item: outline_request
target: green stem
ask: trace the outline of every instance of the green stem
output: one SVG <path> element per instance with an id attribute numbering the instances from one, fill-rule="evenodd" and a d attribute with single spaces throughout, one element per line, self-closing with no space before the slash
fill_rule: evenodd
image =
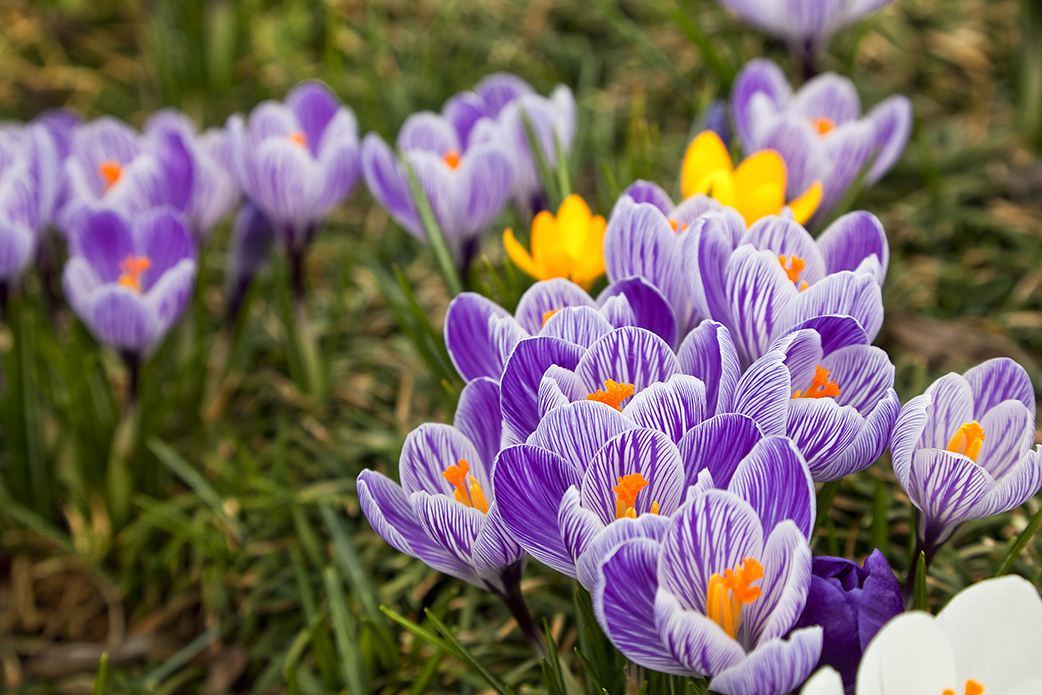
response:
<path id="1" fill-rule="evenodd" d="M 405 151 L 399 151 L 399 158 L 406 172 L 415 204 L 428 241 L 432 249 L 449 291 L 451 297 L 455 297 L 464 290 L 457 267 L 442 230 L 437 220 L 425 191 L 418 180 Z"/>
<path id="2" fill-rule="evenodd" d="M 992 576 L 996 577 L 1003 576 L 1011 571 L 1014 563 L 1038 529 L 1042 521 L 1042 505 L 1031 519 L 1027 526 L 1010 548 L 1007 554 Z"/>
<path id="3" fill-rule="evenodd" d="M 110 515 L 115 526 L 119 527 L 129 518 L 130 498 L 133 487 L 133 477 L 129 462 L 137 448 L 141 419 L 141 409 L 137 398 L 139 367 L 137 360 L 128 360 L 128 368 L 130 372 L 128 391 L 128 399 L 121 418 L 114 431 L 109 453 L 106 475 L 106 487 L 108 498 Z"/>

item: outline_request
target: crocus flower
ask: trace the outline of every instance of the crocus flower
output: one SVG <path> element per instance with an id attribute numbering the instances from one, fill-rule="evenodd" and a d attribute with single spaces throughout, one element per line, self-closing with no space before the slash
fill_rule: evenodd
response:
<path id="1" fill-rule="evenodd" d="M 4 291 L 18 280 L 25 269 L 34 259 L 39 238 L 53 211 L 58 191 L 59 162 L 56 147 L 45 127 L 38 125 L 11 126 L 0 129 L 0 284 Z"/>
<path id="2" fill-rule="evenodd" d="M 845 690 L 853 692 L 858 667 L 864 650 L 883 625 L 904 610 L 901 588 L 890 566 L 881 552 L 877 548 L 866 558 L 862 567 L 850 560 L 825 556 L 816 556 L 813 560 L 811 581 L 806 604 L 795 628 L 819 625 L 823 627 L 823 647 L 818 666 L 831 666 L 840 672 Z"/>
<path id="3" fill-rule="evenodd" d="M 797 328 L 830 326 L 829 331 L 839 330 L 845 324 L 851 332 L 865 334 L 861 342 L 870 343 L 881 327 L 883 316 L 880 287 L 885 277 L 890 252 L 883 227 L 873 215 L 862 211 L 850 213 L 836 220 L 817 240 L 793 220 L 774 216 L 764 218 L 747 229 L 742 219 L 729 208 L 719 213 L 707 213 L 683 240 L 683 267 L 695 309 L 700 316 L 718 321 L 730 329 L 744 365 L 748 365 L 764 354 L 775 339 Z M 660 238 L 670 225 L 656 207 L 637 204 L 628 225 L 653 229 Z M 848 316 L 846 321 L 831 317 Z"/>
<path id="4" fill-rule="evenodd" d="M 354 112 L 340 102 L 327 86 L 318 81 L 306 81 L 293 88 L 287 95 L 284 103 L 270 100 L 255 106 L 247 120 L 240 114 L 235 114 L 228 119 L 228 143 L 240 188 L 270 220 L 282 245 L 292 253 L 299 254 L 308 245 L 323 218 L 352 191 L 358 175 L 358 130 Z"/>
<path id="5" fill-rule="evenodd" d="M 194 186 L 194 166 L 188 146 L 179 133 L 167 130 L 149 135 L 142 135 L 121 121 L 107 115 L 79 126 L 73 133 L 69 155 L 65 162 L 65 200 L 58 218 L 59 225 L 66 232 L 79 225 L 74 217 L 85 210 L 111 209 L 131 219 L 160 206 L 171 206 L 184 212 L 191 203 Z"/>
<path id="6" fill-rule="evenodd" d="M 198 132 L 194 122 L 183 113 L 173 109 L 163 109 L 154 113 L 145 124 L 145 135 L 173 132 L 179 133 L 192 158 L 195 172 L 191 202 L 186 211 L 195 231 L 204 239 L 208 237 L 217 223 L 229 212 L 239 199 L 240 192 L 233 172 L 226 130 L 219 128 L 210 128 L 202 133 Z"/>
<path id="7" fill-rule="evenodd" d="M 946 695 L 1036 695 L 1042 691 L 1042 602 L 1035 587 L 1021 577 L 1008 576 L 983 581 L 962 591 L 935 617 L 921 611 L 914 611 L 897 616 L 882 628 L 866 649 L 857 676 L 856 695 L 916 695 L 923 693 Z M 823 669 L 805 684 L 801 695 L 842 695 L 842 680 L 832 669 Z"/>
<path id="8" fill-rule="evenodd" d="M 194 238 L 188 221 L 179 210 L 162 206 L 129 219 L 115 210 L 85 211 L 79 216 L 70 236 L 71 256 L 64 269 L 63 280 L 64 291 L 72 308 L 99 341 L 127 356 L 139 359 L 147 356 L 158 344 L 183 312 L 192 291 L 197 268 Z"/>
<path id="9" fill-rule="evenodd" d="M 437 570 L 499 594 L 507 593 L 520 578 L 520 564 L 526 555 L 506 532 L 491 482 L 493 463 L 500 448 L 502 422 L 499 412 L 499 387 L 492 379 L 483 378 L 471 382 L 462 391 L 453 426 L 427 423 L 410 433 L 403 447 L 399 464 L 401 487 L 379 472 L 365 470 L 358 476 L 357 487 L 360 505 L 372 528 L 392 546 Z"/>
<path id="10" fill-rule="evenodd" d="M 450 357 L 459 374 L 467 381 L 480 377 L 501 378 L 506 362 L 518 341 L 534 335 L 552 336 L 588 347 L 593 340 L 614 328 L 625 326 L 638 326 L 654 333 L 671 346 L 676 342 L 678 333 L 675 319 L 665 298 L 642 278 L 634 277 L 613 283 L 595 300 L 574 282 L 559 278 L 535 283 L 522 295 L 514 316 L 478 293 L 465 292 L 452 299 L 446 315 L 444 329 L 445 343 Z M 575 321 L 578 317 L 585 330 L 575 330 Z"/>
<path id="11" fill-rule="evenodd" d="M 811 551 L 802 527 L 814 521 L 813 497 L 805 490 L 810 480 L 784 463 L 799 455 L 783 440 L 771 440 L 740 463 L 727 490 L 696 486 L 659 538 L 632 535 L 602 554 L 593 595 L 595 614 L 606 634 L 627 658 L 652 670 L 686 676 L 711 677 L 710 690 L 726 695 L 783 695 L 800 685 L 818 662 L 822 646 L 822 627 L 793 628 L 806 602 L 811 576 Z"/>
<path id="12" fill-rule="evenodd" d="M 806 64 L 823 51 L 834 33 L 845 26 L 851 24 L 889 4 L 893 0 L 813 0 L 809 2 L 789 0 L 719 0 L 722 4 L 738 17 L 763 31 L 786 41 L 796 59 Z"/>
<path id="13" fill-rule="evenodd" d="M 526 114 L 545 162 L 552 172 L 558 167 L 555 138 L 565 152 L 570 152 L 576 132 L 576 108 L 573 94 L 566 85 L 557 85 L 548 97 L 537 94 L 527 82 L 510 73 L 495 73 L 484 78 L 470 91 L 457 94 L 446 102 L 442 114 L 455 126 L 461 145 L 472 147 L 479 141 L 494 139 L 499 140 L 510 158 L 513 172 L 512 189 L 514 201 L 524 217 L 545 207 L 545 195 L 539 177 L 537 165 L 521 115 Z"/>
<path id="14" fill-rule="evenodd" d="M 574 194 L 567 197 L 560 206 L 556 216 L 545 210 L 537 214 L 533 220 L 531 232 L 531 254 L 518 242 L 509 228 L 504 231 L 503 240 L 506 251 L 513 262 L 524 272 L 538 280 L 547 280 L 553 278 L 568 278 L 588 291 L 595 280 L 605 272 L 603 245 L 606 222 L 601 215 L 592 215 L 588 206 L 580 196 Z"/>
<path id="15" fill-rule="evenodd" d="M 228 249 L 225 279 L 225 287 L 227 307 L 227 315 L 231 321 L 237 316 L 251 284 L 255 276 L 267 259 L 274 236 L 274 231 L 266 216 L 248 200 L 243 203 L 234 220 Z"/>
<path id="16" fill-rule="evenodd" d="M 1035 397 L 1030 378 L 1024 368 L 1006 357 L 986 361 L 962 375 L 951 373 L 935 381 L 924 394 L 909 400 L 900 413 L 890 442 L 895 475 L 919 511 L 917 528 L 919 545 L 929 559 L 963 522 L 995 515 L 1021 505 L 1042 488 L 1042 448 L 1035 448 Z"/>
<path id="17" fill-rule="evenodd" d="M 785 207 L 790 208 L 796 221 L 802 223 L 811 218 L 819 206 L 822 194 L 821 181 L 815 181 L 795 198 L 787 199 L 788 177 L 786 163 L 776 151 L 763 149 L 751 155 L 735 169 L 729 153 L 716 132 L 706 130 L 699 135 L 688 146 L 682 165 L 681 188 L 685 198 L 701 193 L 709 195 L 725 205 L 735 208 L 749 226 L 764 216 L 780 214 Z"/>
<path id="18" fill-rule="evenodd" d="M 788 176 L 787 195 L 795 197 L 818 181 L 823 184 L 822 198 L 814 219 L 820 219 L 839 202 L 861 172 L 869 165 L 864 180 L 866 185 L 873 185 L 896 164 L 904 150 L 911 132 L 913 115 L 911 101 L 903 95 L 891 95 L 863 116 L 857 89 L 850 80 L 834 73 L 825 73 L 808 81 L 794 93 L 782 70 L 769 59 L 755 59 L 746 64 L 737 77 L 731 93 L 731 112 L 744 150 L 748 155 L 767 148 L 778 152 L 786 164 Z"/>
<path id="19" fill-rule="evenodd" d="M 503 209 L 509 198 L 514 175 L 512 161 L 505 147 L 496 139 L 475 143 L 472 136 L 469 143 L 462 138 L 453 123 L 445 117 L 431 112 L 420 112 L 407 118 L 397 137 L 397 148 L 407 160 L 427 198 L 440 228 L 461 272 L 465 273 L 484 233 Z M 401 227 L 420 240 L 427 240 L 405 167 L 384 140 L 377 133 L 368 133 L 362 143 L 362 168 L 366 183 L 373 196 Z"/>

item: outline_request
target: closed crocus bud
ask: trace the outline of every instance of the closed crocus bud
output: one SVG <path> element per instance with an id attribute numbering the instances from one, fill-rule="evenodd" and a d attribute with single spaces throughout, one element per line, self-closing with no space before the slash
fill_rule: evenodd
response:
<path id="1" fill-rule="evenodd" d="M 900 587 L 888 562 L 878 549 L 865 559 L 863 567 L 848 559 L 823 556 L 813 558 L 811 583 L 805 608 L 795 627 L 800 628 L 820 625 L 823 629 L 823 646 L 819 666 L 831 666 L 841 674 L 846 692 L 853 692 L 858 667 L 864 650 L 875 635 L 889 620 L 904 610 Z"/>
<path id="2" fill-rule="evenodd" d="M 255 276 L 267 259 L 274 236 L 274 231 L 270 222 L 261 210 L 248 199 L 242 205 L 235 219 L 229 244 L 225 281 L 225 287 L 227 299 L 227 317 L 230 322 L 234 321 L 238 314 L 246 294 Z"/>

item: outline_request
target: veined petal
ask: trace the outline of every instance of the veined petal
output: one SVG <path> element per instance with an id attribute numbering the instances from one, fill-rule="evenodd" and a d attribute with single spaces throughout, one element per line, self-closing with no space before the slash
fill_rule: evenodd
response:
<path id="1" fill-rule="evenodd" d="M 758 94 L 767 98 L 774 109 L 780 109 L 789 101 L 792 92 L 787 78 L 779 66 L 769 59 L 757 58 L 746 63 L 736 77 L 731 91 L 730 106 L 731 114 L 740 141 L 748 154 L 763 147 L 755 138 L 756 123 L 749 105 L 753 97 Z"/>
<path id="2" fill-rule="evenodd" d="M 591 393 L 603 387 L 606 380 L 633 385 L 636 393 L 654 383 L 667 380 L 680 371 L 676 356 L 663 340 L 649 331 L 634 327 L 623 327 L 613 331 L 599 340 L 583 355 L 575 369 L 576 373 L 583 381 Z"/>
<path id="3" fill-rule="evenodd" d="M 913 398 L 903 407 L 895 422 L 890 442 L 891 450 L 891 457 L 895 474 L 902 487 L 906 492 L 910 489 L 911 481 L 912 457 L 927 424 L 932 406 L 932 399 L 927 395 L 921 395 Z"/>
<path id="4" fill-rule="evenodd" d="M 877 136 L 876 143 L 879 151 L 873 164 L 867 175 L 866 180 L 869 185 L 873 184 L 883 177 L 900 159 L 907 144 L 912 130 L 913 120 L 913 110 L 911 101 L 903 95 L 892 95 L 869 111 L 867 117 L 875 123 Z"/>
<path id="5" fill-rule="evenodd" d="M 533 335 L 539 334 L 544 322 L 544 316 L 549 312 L 566 307 L 581 306 L 597 307 L 596 302 L 580 287 L 573 282 L 563 278 L 555 278 L 533 284 L 522 296 L 515 312 L 515 318 L 527 332 Z"/>
<path id="6" fill-rule="evenodd" d="M 598 340 L 607 335 L 613 330 L 612 324 L 595 309 L 587 306 L 565 307 L 551 316 L 540 331 L 540 335 L 558 338 L 580 346 L 584 348 L 589 348 Z"/>
<path id="7" fill-rule="evenodd" d="M 1001 403 L 987 411 L 979 421 L 986 434 L 982 447 L 976 459 L 977 464 L 985 469 L 996 479 L 1001 479 L 1018 461 L 1024 452 L 1030 450 L 1035 440 L 1035 422 L 1032 412 L 1019 401 L 1012 400 Z"/>
<path id="8" fill-rule="evenodd" d="M 1025 453 L 1016 464 L 1005 475 L 973 508 L 968 515 L 972 518 L 982 518 L 1006 511 L 1022 504 L 1035 495 L 1042 487 L 1042 452 L 1037 448 Z"/>
<path id="9" fill-rule="evenodd" d="M 426 238 L 413 198 L 410 185 L 404 169 L 386 142 L 377 133 L 368 133 L 363 140 L 361 147 L 361 162 L 363 177 L 370 192 L 377 201 L 400 226 L 415 237 L 422 240 Z"/>
<path id="10" fill-rule="evenodd" d="M 823 192 L 817 215 L 819 219 L 841 201 L 858 176 L 866 167 L 875 149 L 876 139 L 876 130 L 874 124 L 867 119 L 840 124 L 823 139 L 825 157 L 832 162 L 832 167 L 827 177 L 822 179 Z"/>
<path id="11" fill-rule="evenodd" d="M 816 479 L 823 481 L 839 480 L 847 475 L 864 469 L 879 459 L 889 444 L 896 420 L 900 411 L 900 401 L 894 389 L 890 389 L 866 418 L 864 426 L 851 445 L 841 454 L 817 469 L 815 473 Z"/>
<path id="12" fill-rule="evenodd" d="M 760 583 L 761 593 L 759 598 L 743 610 L 742 621 L 739 637 L 752 651 L 765 643 L 783 637 L 792 630 L 804 609 L 812 575 L 811 553 L 807 538 L 808 533 L 801 531 L 791 520 L 784 520 L 767 538 L 760 563 L 764 569 L 764 575 Z"/>
<path id="13" fill-rule="evenodd" d="M 545 372 L 553 365 L 568 369 L 575 369 L 585 351 L 579 346 L 556 338 L 537 336 L 519 341 L 507 362 L 501 382 L 501 404 L 506 430 L 506 441 L 513 443 L 524 442 L 539 424 L 538 397 L 540 383 Z"/>
<path id="14" fill-rule="evenodd" d="M 945 541 L 961 523 L 969 518 L 971 511 L 993 486 L 993 481 L 985 471 L 965 456 L 944 450 L 927 449 L 918 451 L 913 458 L 909 495 L 922 512 L 919 521 L 920 537 L 929 545 L 936 546 Z"/>
<path id="15" fill-rule="evenodd" d="M 706 390 L 706 415 L 710 417 L 731 410 L 732 400 L 741 372 L 737 351 L 726 326 L 711 320 L 705 320 L 687 335 L 677 354 L 681 372 L 696 377 L 702 381 Z"/>
<path id="16" fill-rule="evenodd" d="M 504 590 L 499 575 L 503 569 L 523 560 L 525 556 L 524 551 L 510 535 L 502 519 L 497 502 L 493 501 L 472 547 L 472 563 L 483 579 L 491 583 L 498 582 L 500 591 Z"/>
<path id="17" fill-rule="evenodd" d="M 627 430 L 635 427 L 634 423 L 618 411 L 602 403 L 581 400 L 548 412 L 539 423 L 537 429 L 529 439 L 528 443 L 554 452 L 568 462 L 578 471 L 583 472 L 598 451 L 606 442 Z"/>
<path id="18" fill-rule="evenodd" d="M 945 449 L 961 425 L 974 419 L 972 390 L 967 380 L 959 374 L 950 373 L 933 382 L 924 394 L 931 399 L 932 405 L 928 422 L 919 443 L 922 446 L 937 449 Z"/>
<path id="19" fill-rule="evenodd" d="M 846 452 L 865 427 L 865 419 L 852 407 L 839 405 L 831 398 L 799 398 L 791 400 L 785 434 L 794 441 L 804 456 L 815 480 L 819 482 L 826 482 L 821 476 L 823 469 Z"/>
<path id="20" fill-rule="evenodd" d="M 786 437 L 768 437 L 759 441 L 748 455 L 739 463 L 726 489 L 751 505 L 759 517 L 764 535 L 769 536 L 777 526 L 788 520 L 808 539 L 812 533 L 816 512 L 816 499 L 813 481 L 804 458 L 793 442 Z"/>
<path id="21" fill-rule="evenodd" d="M 806 679 L 816 666 L 821 652 L 822 632 L 820 627 L 811 627 L 795 631 L 786 640 L 776 639 L 761 645 L 742 662 L 713 678 L 709 685 L 711 689 L 724 695 L 782 695 L 793 690 Z"/>
<path id="22" fill-rule="evenodd" d="M 660 544 L 671 523 L 669 517 L 648 513 L 635 518 L 623 517 L 604 527 L 593 512 L 583 510 L 584 517 L 589 520 L 591 530 L 594 520 L 599 531 L 595 535 L 590 537 L 576 561 L 577 577 L 580 583 L 591 592 L 595 590 L 599 570 L 604 558 L 610 557 L 615 550 L 626 541 L 636 538 L 650 539 Z M 571 487 L 562 504 L 562 533 L 564 533 L 563 513 L 570 499 L 578 503 L 578 491 Z"/>
<path id="23" fill-rule="evenodd" d="M 87 325 L 98 340 L 115 349 L 141 354 L 149 351 L 161 338 L 161 327 L 157 317 L 147 304 L 144 297 L 127 288 L 116 285 L 107 285 L 98 289 L 90 299 L 89 314 L 80 317 Z"/>
<path id="24" fill-rule="evenodd" d="M 661 634 L 667 648 L 677 663 L 665 672 L 681 675 L 706 676 L 722 672 L 733 666 L 741 663 L 746 656 L 742 647 L 717 624 L 699 611 L 685 609 L 677 599 L 667 591 L 660 590 L 655 596 L 654 611 L 654 622 Z"/>
<path id="25" fill-rule="evenodd" d="M 776 256 L 790 257 L 794 255 L 803 260 L 806 264 L 803 270 L 799 272 L 799 280 L 812 285 L 820 281 L 827 273 L 826 264 L 813 238 L 805 228 L 794 221 L 775 215 L 770 215 L 755 222 L 747 231 L 742 240 L 742 244 L 750 244 L 757 249 L 770 251 Z"/>
<path id="26" fill-rule="evenodd" d="M 800 293 L 787 276 L 776 255 L 769 251 L 759 251 L 747 245 L 738 247 L 728 262 L 724 281 L 729 300 L 732 336 L 744 364 L 748 365 L 765 353 L 774 334 L 780 332 L 780 327 L 794 325 L 795 321 L 785 319 L 791 312 L 787 305 L 798 303 L 799 299 L 811 291 Z M 824 286 L 824 281 L 815 287 Z"/>
<path id="27" fill-rule="evenodd" d="M 704 470 L 710 471 L 715 488 L 725 489 L 730 483 L 737 467 L 763 437 L 761 430 L 754 420 L 744 415 L 726 413 L 717 415 L 694 427 L 687 432 L 679 443 L 679 449 L 686 473 L 685 487 L 690 488 L 696 484 L 700 473 Z"/>
<path id="28" fill-rule="evenodd" d="M 839 217 L 821 234 L 817 241 L 818 247 L 825 259 L 828 274 L 845 270 L 857 271 L 866 258 L 875 256 L 879 262 L 877 279 L 881 286 L 885 278 L 889 262 L 889 245 L 884 228 L 876 216 L 866 211 L 854 211 Z"/>
<path id="29" fill-rule="evenodd" d="M 628 186 L 619 196 L 619 201 L 622 201 L 624 197 L 628 197 L 633 203 L 648 203 L 654 205 L 665 215 L 669 215 L 674 206 L 671 198 L 662 187 L 653 182 L 638 179 Z M 618 201 L 611 216 L 612 218 L 619 207 Z M 609 218 L 609 228 L 611 223 Z"/>
<path id="30" fill-rule="evenodd" d="M 661 432 L 668 436 L 674 444 L 678 444 L 688 430 L 706 420 L 706 388 L 703 382 L 696 378 L 679 374 L 674 376 L 667 382 L 654 384 L 633 397 L 622 413 L 630 418 L 640 426 Z"/>
<path id="31" fill-rule="evenodd" d="M 595 573 L 585 578 L 577 562 L 595 538 L 605 530 L 605 524 L 595 512 L 582 506 L 580 489 L 573 486 L 568 488 L 562 498 L 558 514 L 558 524 L 563 544 L 576 566 L 577 577 L 584 586 L 592 590 L 596 580 Z"/>
<path id="32" fill-rule="evenodd" d="M 870 343 L 881 329 L 883 314 L 881 291 L 875 277 L 843 271 L 831 275 L 802 292 L 786 305 L 777 320 L 773 338 L 809 319 L 832 315 L 845 315 L 853 317 L 864 329 Z"/>
<path id="33" fill-rule="evenodd" d="M 498 381 L 487 377 L 481 377 L 468 383 L 461 393 L 454 418 L 453 427 L 474 445 L 479 455 L 478 459 L 469 462 L 471 471 L 478 479 L 480 484 L 485 485 L 492 479 L 490 474 L 495 458 L 499 451 L 502 435 L 502 417 L 500 411 L 500 393 Z"/>
<path id="34" fill-rule="evenodd" d="M 479 454 L 471 441 L 453 427 L 439 423 L 424 423 L 410 433 L 405 440 L 399 462 L 399 472 L 404 492 L 409 496 L 419 491 L 451 497 L 454 489 L 442 474 L 448 467 L 456 465 L 461 459 L 478 464 Z M 483 486 L 487 484 L 487 480 L 479 480 Z"/>
<path id="35" fill-rule="evenodd" d="M 755 362 L 741 378 L 736 389 L 732 411 L 754 419 L 766 435 L 780 435 L 785 434 L 791 396 L 791 385 L 789 372 L 778 353 L 770 353 Z"/>
<path id="36" fill-rule="evenodd" d="M 460 560 L 473 565 L 472 549 L 484 522 L 484 513 L 480 510 L 466 506 L 451 498 L 440 494 L 431 495 L 423 491 L 418 491 L 409 496 L 409 501 L 423 529 L 434 542 L 447 550 Z"/>
<path id="37" fill-rule="evenodd" d="M 964 373 L 964 377 L 969 384 L 973 393 L 974 405 L 973 418 L 980 419 L 991 408 L 1004 401 L 1013 399 L 1021 402 L 1033 413 L 1036 407 L 1034 392 L 1030 377 L 1020 364 L 1009 358 L 995 358 L 986 361 Z"/>
<path id="38" fill-rule="evenodd" d="M 453 364 L 465 381 L 470 381 L 480 377 L 501 378 L 507 359 L 517 342 L 529 335 L 503 308 L 477 293 L 464 292 L 454 298 L 449 304 L 444 323 L 444 330 L 446 347 Z"/>
<path id="39" fill-rule="evenodd" d="M 840 395 L 835 399 L 837 403 L 854 407 L 862 415 L 867 416 L 893 386 L 894 382 L 895 369 L 886 352 L 879 348 L 867 345 L 855 345 L 842 348 L 833 352 L 823 359 L 822 366 L 829 370 L 833 380 L 838 384 L 841 391 Z"/>
<path id="40" fill-rule="evenodd" d="M 686 329 L 687 321 L 676 315 L 668 300 L 657 288 L 640 277 L 630 277 L 610 284 L 596 299 L 601 307 L 601 312 L 615 328 L 631 325 L 648 330 L 662 338 L 671 347 L 676 344 L 678 336 Z"/>

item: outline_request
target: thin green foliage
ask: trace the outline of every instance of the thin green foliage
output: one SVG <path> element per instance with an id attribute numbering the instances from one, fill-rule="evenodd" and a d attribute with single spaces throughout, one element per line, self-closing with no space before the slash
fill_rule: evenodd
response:
<path id="1" fill-rule="evenodd" d="M 358 627 L 353 614 L 349 608 L 341 577 L 334 567 L 327 567 L 322 574 L 330 609 L 338 653 L 340 657 L 342 681 L 352 693 L 369 693 L 369 679 L 368 670 L 361 654 L 358 642 Z"/>
<path id="2" fill-rule="evenodd" d="M 1014 564 L 1020 556 L 1042 524 L 1042 507 L 1031 517 L 1028 524 L 1011 545 L 1003 560 L 996 567 L 992 575 L 994 577 L 1002 576 L 1009 573 L 1012 569 Z"/>
<path id="3" fill-rule="evenodd" d="M 445 237 L 428 198 L 413 169 L 406 152 L 399 150 L 399 160 L 407 175 L 413 199 L 429 244 L 433 252 L 447 286 L 450 296 L 454 297 L 464 289 L 460 278 L 460 274 Z"/>
<path id="4" fill-rule="evenodd" d="M 920 552 L 916 562 L 914 572 L 915 572 L 912 609 L 926 611 L 928 607 L 927 600 L 928 596 L 927 583 L 927 565 L 925 552 Z"/>

